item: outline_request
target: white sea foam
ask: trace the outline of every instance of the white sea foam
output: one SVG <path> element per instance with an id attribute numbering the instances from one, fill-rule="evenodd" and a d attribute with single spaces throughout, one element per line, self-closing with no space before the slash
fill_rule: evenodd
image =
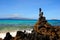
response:
<path id="1" fill-rule="evenodd" d="M 6 37 L 6 32 L 2 33 L 0 33 L 0 38 L 4 39 L 5 35 Z M 14 31 L 12 32 L 9 33 L 14 37 L 16 36 L 17 31 Z M 30 30 L 26 30 L 26 33 L 31 33 L 32 29 Z M 24 30 L 20 30 L 23 32 L 24 32 Z"/>
<path id="2" fill-rule="evenodd" d="M 4 33 L 0 33 L 0 38 L 4 39 L 4 38 L 6 35 L 5 31 Z M 16 34 L 16 32 L 10 32 L 10 33 L 14 38 Z"/>

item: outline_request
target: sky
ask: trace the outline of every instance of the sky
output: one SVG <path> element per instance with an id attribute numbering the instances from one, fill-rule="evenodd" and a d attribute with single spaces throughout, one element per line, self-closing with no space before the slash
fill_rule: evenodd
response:
<path id="1" fill-rule="evenodd" d="M 44 11 L 44 17 L 45 15 L 46 19 L 60 19 L 60 0 L 0 0 L 0 18 L 5 18 L 14 17 L 25 18 L 38 19 L 39 17 L 39 8 L 42 8 L 43 13 Z"/>

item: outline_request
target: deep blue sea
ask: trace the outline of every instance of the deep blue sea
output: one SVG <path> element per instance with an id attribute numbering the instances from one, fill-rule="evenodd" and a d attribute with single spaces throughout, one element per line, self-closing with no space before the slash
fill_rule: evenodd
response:
<path id="1" fill-rule="evenodd" d="M 6 20 L 7 19 L 3 20 L 0 20 L 0 30 L 9 30 L 7 29 L 12 30 L 23 29 L 33 27 L 34 25 L 37 21 L 38 20 L 8 20 L 10 19 Z M 60 20 L 47 20 L 48 22 L 49 23 L 53 26 L 60 26 Z"/>

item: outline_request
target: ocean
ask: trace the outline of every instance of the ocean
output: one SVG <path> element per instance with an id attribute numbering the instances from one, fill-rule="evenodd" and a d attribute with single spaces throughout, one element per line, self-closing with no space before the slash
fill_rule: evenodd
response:
<path id="1" fill-rule="evenodd" d="M 0 31 L 8 31 L 17 30 L 26 29 L 30 29 L 34 27 L 34 24 L 38 21 L 36 20 L 12 20 L 8 19 L 6 20 L 7 19 L 3 20 L 0 19 Z M 53 26 L 60 26 L 60 20 L 47 20 L 48 22 L 49 23 Z"/>

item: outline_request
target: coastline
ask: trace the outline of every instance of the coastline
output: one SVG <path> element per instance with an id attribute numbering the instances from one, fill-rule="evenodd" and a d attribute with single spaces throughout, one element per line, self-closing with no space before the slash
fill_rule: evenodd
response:
<path id="1" fill-rule="evenodd" d="M 19 30 L 12 31 L 8 31 L 12 36 L 13 37 L 15 37 L 17 32 L 18 31 L 20 31 L 25 32 L 23 31 L 26 30 L 26 33 L 31 33 L 32 29 L 27 30 L 29 29 L 24 29 L 25 30 Z M 0 32 L 0 38 L 4 39 L 5 35 L 6 37 L 7 30 L 6 32 Z"/>
<path id="2" fill-rule="evenodd" d="M 0 33 L 0 38 L 4 39 L 5 35 L 6 37 L 6 32 L 2 33 Z M 10 32 L 10 34 L 14 37 L 16 34 L 16 32 Z"/>

